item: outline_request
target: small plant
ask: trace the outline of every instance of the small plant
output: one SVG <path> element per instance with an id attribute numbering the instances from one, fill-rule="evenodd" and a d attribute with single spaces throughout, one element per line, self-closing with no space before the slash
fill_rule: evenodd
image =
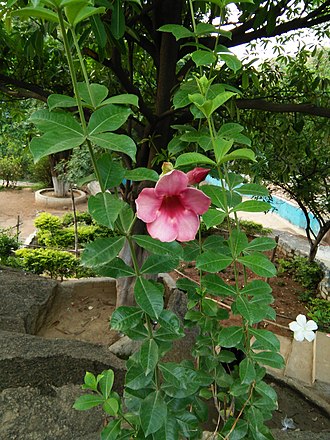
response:
<path id="1" fill-rule="evenodd" d="M 52 232 L 58 231 L 61 228 L 62 224 L 61 219 L 58 217 L 46 212 L 43 213 L 42 213 L 35 219 L 34 223 L 37 228 L 41 230 L 44 230 Z"/>
<path id="2" fill-rule="evenodd" d="M 307 307 L 308 311 L 307 315 L 317 323 L 320 330 L 322 330 L 326 332 L 330 332 L 330 302 L 324 299 L 316 298 L 311 299 Z"/>
<path id="3" fill-rule="evenodd" d="M 0 263 L 1 263 L 6 265 L 8 259 L 14 250 L 18 249 L 19 245 L 19 243 L 16 237 L 12 236 L 8 231 L 0 229 Z"/>
<path id="4" fill-rule="evenodd" d="M 88 212 L 81 212 L 77 211 L 76 214 L 77 223 L 83 223 L 87 225 L 91 225 L 93 222 L 93 220 L 91 216 Z M 62 225 L 65 226 L 70 226 L 74 224 L 74 216 L 72 212 L 67 212 L 62 218 Z"/>
<path id="5" fill-rule="evenodd" d="M 299 282 L 307 291 L 303 293 L 309 296 L 315 294 L 319 283 L 323 277 L 323 272 L 317 263 L 313 262 L 309 262 L 307 258 L 297 256 L 292 259 L 278 259 L 280 273 L 281 272 L 287 272 L 293 275 L 293 279 Z"/>
<path id="6" fill-rule="evenodd" d="M 64 277 L 69 278 L 75 276 L 77 268 L 79 265 L 79 261 L 71 253 L 63 251 L 39 248 L 41 249 L 32 249 L 24 248 L 16 251 L 16 256 L 20 259 L 19 264 L 26 271 L 41 275 L 42 274 L 46 274 L 55 279 L 59 277 L 62 281 Z"/>

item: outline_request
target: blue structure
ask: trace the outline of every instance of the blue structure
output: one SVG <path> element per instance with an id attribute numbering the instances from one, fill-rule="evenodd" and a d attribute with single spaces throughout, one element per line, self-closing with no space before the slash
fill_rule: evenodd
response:
<path id="1" fill-rule="evenodd" d="M 297 206 L 291 202 L 274 195 L 272 195 L 272 200 L 269 201 L 273 209 L 279 216 L 288 221 L 295 226 L 304 229 L 307 227 L 305 216 L 302 210 Z M 318 222 L 314 216 L 310 212 L 309 214 L 311 228 L 316 235 L 319 231 L 320 227 Z M 208 183 L 213 185 L 220 186 L 220 180 L 207 176 L 205 180 Z"/>

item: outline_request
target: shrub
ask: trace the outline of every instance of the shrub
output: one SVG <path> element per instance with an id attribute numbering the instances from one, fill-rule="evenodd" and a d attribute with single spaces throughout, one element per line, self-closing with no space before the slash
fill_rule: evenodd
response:
<path id="1" fill-rule="evenodd" d="M 307 315 L 317 323 L 320 330 L 322 330 L 326 332 L 330 332 L 330 302 L 324 299 L 314 298 L 309 303 L 307 307 L 309 311 Z"/>
<path id="2" fill-rule="evenodd" d="M 88 212 L 81 212 L 77 211 L 76 214 L 76 218 L 78 223 L 85 223 L 86 225 L 90 225 L 94 222 L 91 216 Z M 67 212 L 62 218 L 62 225 L 65 226 L 70 226 L 74 224 L 74 217 L 72 212 Z"/>
<path id="3" fill-rule="evenodd" d="M 16 255 L 20 260 L 20 266 L 25 270 L 39 275 L 46 274 L 53 278 L 60 278 L 62 281 L 64 277 L 74 277 L 78 266 L 79 266 L 79 262 L 74 255 L 68 252 L 56 250 L 40 248 L 38 249 L 32 249 L 24 248 L 16 251 Z"/>
<path id="4" fill-rule="evenodd" d="M 23 170 L 23 166 L 21 158 L 12 156 L 6 156 L 0 159 L 0 177 L 3 181 L 3 185 L 7 187 L 11 185 L 15 185 L 18 180 L 23 177 L 24 172 Z"/>
<path id="5" fill-rule="evenodd" d="M 62 224 L 61 219 L 58 217 L 46 212 L 43 213 L 42 213 L 35 219 L 34 223 L 37 228 L 41 230 L 45 230 L 47 231 L 54 232 L 60 229 Z"/>
<path id="6" fill-rule="evenodd" d="M 279 270 L 281 271 L 285 271 L 292 274 L 294 279 L 310 292 L 316 292 L 318 284 L 322 280 L 323 276 L 323 272 L 317 263 L 313 262 L 309 262 L 308 258 L 302 257 L 297 256 L 290 260 L 283 259 L 279 259 L 278 261 L 280 265 Z"/>
<path id="7" fill-rule="evenodd" d="M 264 228 L 263 225 L 252 221 L 245 220 L 241 220 L 240 222 L 240 226 L 243 231 L 248 235 L 266 235 L 271 233 L 273 231 L 269 228 Z"/>
<path id="8" fill-rule="evenodd" d="M 12 251 L 18 249 L 19 245 L 17 238 L 9 234 L 6 230 L 1 230 L 0 228 L 0 261 L 2 264 L 6 264 L 7 258 L 11 256 Z"/>

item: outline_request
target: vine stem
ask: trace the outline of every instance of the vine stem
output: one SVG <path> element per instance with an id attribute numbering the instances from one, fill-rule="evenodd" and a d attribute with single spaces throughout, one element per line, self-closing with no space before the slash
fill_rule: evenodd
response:
<path id="1" fill-rule="evenodd" d="M 77 103 L 79 115 L 82 127 L 83 133 L 86 139 L 87 146 L 90 154 L 96 176 L 99 182 L 102 192 L 106 191 L 105 190 L 97 165 L 95 156 L 91 142 L 87 139 L 88 133 L 87 125 L 85 117 L 81 98 L 79 93 L 77 77 L 69 44 L 66 31 L 65 24 L 61 11 L 62 10 L 57 10 L 61 32 L 63 40 L 64 49 L 66 54 L 72 83 Z M 83 71 L 85 70 L 83 59 L 79 60 Z M 74 39 L 76 38 L 75 33 L 73 29 L 71 29 L 72 34 Z"/>

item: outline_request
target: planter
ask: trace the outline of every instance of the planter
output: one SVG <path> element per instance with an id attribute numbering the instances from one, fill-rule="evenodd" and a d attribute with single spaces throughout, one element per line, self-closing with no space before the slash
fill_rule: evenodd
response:
<path id="1" fill-rule="evenodd" d="M 68 208 L 72 206 L 72 201 L 70 191 L 68 197 L 55 197 L 53 188 L 47 188 L 36 191 L 35 195 L 35 199 L 36 205 L 41 207 L 48 208 L 59 209 Z M 76 205 L 85 202 L 87 198 L 86 193 L 80 190 L 76 189 L 73 191 L 75 203 Z"/>

